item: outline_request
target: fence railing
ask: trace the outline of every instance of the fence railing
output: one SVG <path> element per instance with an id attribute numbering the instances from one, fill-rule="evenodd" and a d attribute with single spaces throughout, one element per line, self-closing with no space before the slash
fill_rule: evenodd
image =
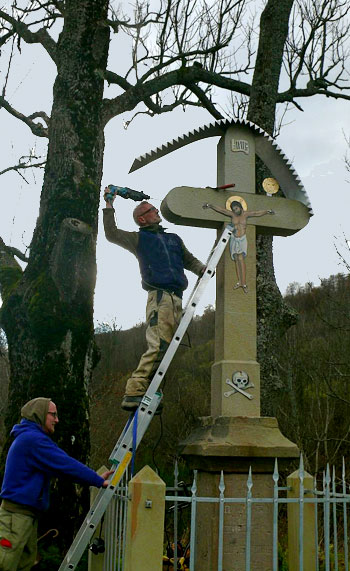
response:
<path id="1" fill-rule="evenodd" d="M 172 546 L 172 552 L 168 554 L 170 568 L 177 569 L 181 559 L 182 568 L 192 571 L 201 571 L 201 563 L 198 558 L 197 518 L 201 505 L 215 504 L 218 510 L 217 529 L 211 532 L 217 543 L 217 567 L 214 571 L 223 571 L 224 554 L 225 514 L 228 505 L 242 505 L 245 510 L 245 563 L 239 570 L 251 571 L 252 567 L 252 554 L 256 538 L 252 532 L 252 519 L 255 506 L 270 504 L 272 512 L 272 529 L 271 570 L 285 569 L 303 571 L 349 571 L 348 550 L 348 509 L 350 502 L 349 486 L 346 481 L 346 473 L 344 460 L 341 475 L 337 476 L 336 471 L 328 466 L 320 478 L 311 478 L 304 469 L 302 456 L 298 470 L 289 476 L 285 486 L 280 485 L 280 477 L 277 460 L 272 474 L 273 492 L 270 497 L 255 497 L 254 492 L 254 476 L 250 468 L 246 481 L 246 491 L 243 497 L 233 497 L 226 495 L 225 473 L 221 472 L 216 496 L 198 496 L 197 474 L 194 470 L 192 483 L 187 486 L 179 480 L 178 464 L 174 469 L 174 485 L 166 490 L 166 524 L 167 528 L 164 543 Z M 106 513 L 104 527 L 106 549 L 104 561 L 103 571 L 124 571 L 124 564 L 128 495 L 128 476 L 126 476 L 116 491 L 114 499 Z M 284 554 L 288 544 L 288 563 Z M 182 531 L 178 528 L 181 519 Z M 165 556 L 164 569 L 167 569 Z M 315 558 L 307 557 L 313 553 Z"/>

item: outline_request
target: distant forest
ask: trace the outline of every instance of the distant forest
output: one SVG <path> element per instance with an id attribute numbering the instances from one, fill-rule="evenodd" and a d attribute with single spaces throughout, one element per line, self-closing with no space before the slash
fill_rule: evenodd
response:
<path id="1" fill-rule="evenodd" d="M 340 467 L 343 456 L 349 456 L 350 446 L 350 276 L 339 274 L 322 280 L 320 286 L 293 284 L 289 285 L 285 299 L 298 313 L 298 321 L 279 342 L 278 363 L 280 374 L 280 387 L 272 393 L 265 391 L 283 433 L 298 445 L 305 455 L 307 470 L 312 473 L 321 471 L 327 462 Z M 203 315 L 194 319 L 180 349 L 166 375 L 164 390 L 164 410 L 160 418 L 156 416 L 137 453 L 136 470 L 146 463 L 158 469 L 163 478 L 170 480 L 174 458 L 179 455 L 179 444 L 193 428 L 198 417 L 210 414 L 210 385 L 211 367 L 214 357 L 214 328 L 215 310 L 208 306 Z M 101 355 L 90 389 L 91 465 L 96 469 L 106 461 L 128 417 L 119 407 L 128 375 L 136 366 L 140 355 L 145 348 L 145 324 L 124 331 L 115 328 L 102 332 L 96 331 L 96 341 Z M 4 416 L 8 375 L 5 344 L 3 338 L 0 347 L 0 418 Z M 4 438 L 2 423 L 0 429 L 0 447 Z"/>

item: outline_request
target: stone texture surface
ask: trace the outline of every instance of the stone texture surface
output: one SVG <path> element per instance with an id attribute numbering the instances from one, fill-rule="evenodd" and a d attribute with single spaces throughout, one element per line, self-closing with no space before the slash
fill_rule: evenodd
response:
<path id="1" fill-rule="evenodd" d="M 260 471 L 273 471 L 274 458 L 284 459 L 288 462 L 291 459 L 299 457 L 299 451 L 297 446 L 282 435 L 275 418 L 258 417 L 254 418 L 248 417 L 202 417 L 199 421 L 199 425 L 182 445 L 183 447 L 182 454 L 190 464 L 191 468 L 213 471 L 223 470 L 231 472 L 248 471 L 250 465 L 254 464 L 254 468 Z"/>
<path id="2" fill-rule="evenodd" d="M 246 417 L 202 417 L 197 428 L 192 433 L 185 443 L 184 455 L 194 448 L 200 453 L 212 456 L 224 456 L 279 457 L 298 457 L 299 453 L 297 446 L 283 436 L 279 429 L 276 418 L 268 417 L 258 417 L 254 418 Z"/>

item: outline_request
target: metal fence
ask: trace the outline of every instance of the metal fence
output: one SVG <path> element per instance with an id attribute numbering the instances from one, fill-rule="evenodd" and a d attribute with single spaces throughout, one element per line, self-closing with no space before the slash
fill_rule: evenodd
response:
<path id="1" fill-rule="evenodd" d="M 298 486 L 298 497 L 290 497 L 291 486 L 281 486 L 277 459 L 272 477 L 273 483 L 273 494 L 269 497 L 254 497 L 254 476 L 250 468 L 246 481 L 246 494 L 242 497 L 229 497 L 225 495 L 225 474 L 221 473 L 217 494 L 213 497 L 202 497 L 197 494 L 197 472 L 194 470 L 192 483 L 188 486 L 179 481 L 178 464 L 174 470 L 174 485 L 166 491 L 166 506 L 168 530 L 163 544 L 173 544 L 172 565 L 176 569 L 182 555 L 179 551 L 179 518 L 184 519 L 182 514 L 187 511 L 185 522 L 188 538 L 188 549 L 189 557 L 186 566 L 181 568 L 193 571 L 201 571 L 201 565 L 197 558 L 197 519 L 198 509 L 201 504 L 217 504 L 219 512 L 218 525 L 215 534 L 218 542 L 217 551 L 217 571 L 223 571 L 225 506 L 232 504 L 239 504 L 245 506 L 245 566 L 240 568 L 250 571 L 252 567 L 251 555 L 254 541 L 252 533 L 252 512 L 255 505 L 270 504 L 273 512 L 272 523 L 272 553 L 271 570 L 276 571 L 280 569 L 290 569 L 286 561 L 281 561 L 281 547 L 279 550 L 279 541 L 287 546 L 287 516 L 288 506 L 297 505 L 297 550 L 294 557 L 293 569 L 304 570 L 304 551 L 312 548 L 310 544 L 304 545 L 305 519 L 306 504 L 314 505 L 313 537 L 315 554 L 315 571 L 348 571 L 348 508 L 350 501 L 350 488 L 346 481 L 345 461 L 343 461 L 342 474 L 338 477 L 335 470 L 327 466 L 326 471 L 318 478 L 314 477 L 312 488 L 305 486 L 305 474 L 302 456 L 297 474 Z M 103 571 L 124 571 L 124 561 L 128 496 L 128 474 L 116 491 L 114 500 L 107 510 L 105 520 L 105 532 L 106 550 Z M 279 537 L 281 533 L 281 521 L 284 537 Z M 172 523 L 169 527 L 169 517 Z"/>

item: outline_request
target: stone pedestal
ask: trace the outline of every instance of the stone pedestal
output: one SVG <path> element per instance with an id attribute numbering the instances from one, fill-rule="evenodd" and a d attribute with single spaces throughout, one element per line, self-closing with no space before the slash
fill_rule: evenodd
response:
<path id="1" fill-rule="evenodd" d="M 282 464 L 300 456 L 297 446 L 281 435 L 275 418 L 260 418 L 260 367 L 257 359 L 256 286 L 256 233 L 291 235 L 306 225 L 310 214 L 305 206 L 296 200 L 296 194 L 291 193 L 290 198 L 256 195 L 255 159 L 262 142 L 249 125 L 228 125 L 218 144 L 217 187 L 228 186 L 223 190 L 182 187 L 172 190 L 162 202 L 162 212 L 167 220 L 180 224 L 216 228 L 220 237 L 225 223 L 230 222 L 230 213 L 224 212 L 233 201 L 239 201 L 245 210 L 247 226 L 234 217 L 235 230 L 240 237 L 244 227 L 247 239 L 247 254 L 243 261 L 246 271 L 245 289 L 235 287 L 238 281 L 236 261 L 231 259 L 229 248 L 225 251 L 216 269 L 215 354 L 211 377 L 211 417 L 202 418 L 199 426 L 186 441 L 183 453 L 191 468 L 198 470 L 198 496 L 219 496 L 220 471 L 225 473 L 226 497 L 246 498 L 249 466 L 253 473 L 253 495 L 260 498 L 273 496 L 273 475 L 275 457 Z M 196 571 L 217 571 L 218 561 L 219 504 L 198 502 L 198 514 Z M 223 571 L 245 571 L 245 545 L 246 511 L 245 503 L 225 504 Z M 253 506 L 252 522 L 251 570 L 268 571 L 272 570 L 272 523 L 273 505 L 267 503 Z M 278 177 L 286 181 L 285 187 L 289 189 L 291 178 L 286 174 L 286 163 L 278 172 Z M 271 149 L 271 164 L 278 164 L 276 149 Z M 216 209 L 201 208 L 204 203 L 213 204 Z M 271 216 L 266 213 L 271 210 L 276 213 Z"/>
<path id="2" fill-rule="evenodd" d="M 273 474 L 275 458 L 278 458 L 280 468 L 299 456 L 299 448 L 280 433 L 276 418 L 244 417 L 205 417 L 200 419 L 200 423 L 184 444 L 183 455 L 191 469 L 197 469 L 197 496 L 219 497 L 220 470 L 224 470 L 225 488 L 225 497 L 246 498 L 249 467 L 252 468 L 253 478 L 252 497 L 273 497 Z M 224 516 L 223 559 L 223 571 L 245 571 L 246 519 L 246 507 L 244 503 L 231 503 L 225 505 Z M 207 503 L 197 503 L 196 563 L 195 568 L 201 571 L 215 571 L 218 567 L 219 504 Z M 272 571 L 272 560 L 273 504 L 253 504 L 252 513 L 251 552 L 251 569 L 262 571 Z"/>

